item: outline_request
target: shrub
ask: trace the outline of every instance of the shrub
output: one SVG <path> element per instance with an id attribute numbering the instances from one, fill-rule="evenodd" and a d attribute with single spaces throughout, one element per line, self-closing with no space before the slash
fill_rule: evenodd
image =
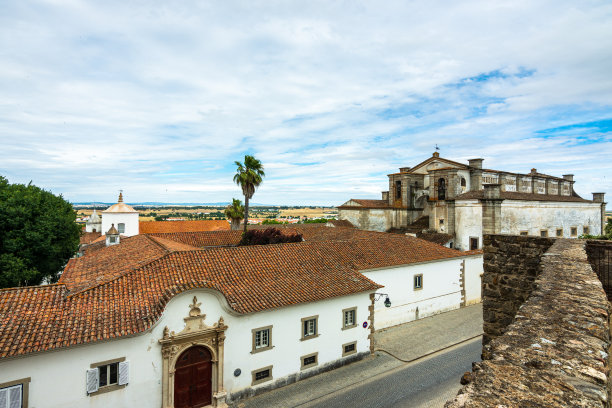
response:
<path id="1" fill-rule="evenodd" d="M 256 245 L 262 245 L 283 243 L 300 242 L 302 241 L 302 235 L 298 233 L 283 232 L 276 228 L 268 228 L 263 230 L 249 230 L 243 234 L 239 246 Z"/>

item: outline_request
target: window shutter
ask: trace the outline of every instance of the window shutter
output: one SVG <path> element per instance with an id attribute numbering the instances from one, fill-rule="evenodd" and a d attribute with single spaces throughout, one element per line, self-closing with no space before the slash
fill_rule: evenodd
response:
<path id="1" fill-rule="evenodd" d="M 21 408 L 22 406 L 22 386 L 20 385 L 18 386 L 9 388 L 9 408 Z"/>
<path id="2" fill-rule="evenodd" d="M 87 393 L 90 394 L 95 392 L 98 391 L 99 387 L 99 372 L 98 368 L 93 368 L 95 369 L 88 369 L 86 373 L 86 383 Z"/>
<path id="3" fill-rule="evenodd" d="M 128 384 L 129 380 L 129 361 L 119 362 L 119 372 L 118 385 L 123 385 Z"/>
<path id="4" fill-rule="evenodd" d="M 8 403 L 7 405 L 8 397 L 8 389 L 6 388 L 2 389 L 0 389 L 0 408 L 8 408 Z"/>

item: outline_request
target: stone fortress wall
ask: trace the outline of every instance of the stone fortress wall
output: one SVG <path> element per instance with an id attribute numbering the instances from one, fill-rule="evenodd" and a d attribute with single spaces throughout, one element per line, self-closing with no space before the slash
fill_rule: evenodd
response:
<path id="1" fill-rule="evenodd" d="M 470 383 L 462 388 L 454 400 L 447 402 L 446 408 L 473 407 L 499 407 L 536 406 L 559 407 L 609 407 L 610 389 L 609 372 L 610 324 L 610 305 L 599 280 L 588 261 L 585 241 L 577 240 L 495 235 L 486 235 L 485 241 L 483 288 L 484 330 L 482 362 L 474 363 Z"/>

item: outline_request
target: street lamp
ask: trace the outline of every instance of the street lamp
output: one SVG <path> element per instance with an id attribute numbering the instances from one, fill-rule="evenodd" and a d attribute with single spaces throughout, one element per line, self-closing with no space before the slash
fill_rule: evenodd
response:
<path id="1" fill-rule="evenodd" d="M 391 306 L 391 302 L 388 294 L 380 293 L 375 293 L 374 301 L 376 301 L 380 299 L 384 296 L 385 296 L 384 304 L 386 308 L 390 308 Z"/>

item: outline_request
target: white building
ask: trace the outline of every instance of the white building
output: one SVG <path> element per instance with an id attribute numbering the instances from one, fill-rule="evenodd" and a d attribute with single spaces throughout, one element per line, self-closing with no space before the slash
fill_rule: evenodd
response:
<path id="1" fill-rule="evenodd" d="M 89 233 L 94 232 L 101 232 L 102 230 L 102 223 L 100 215 L 97 212 L 95 208 L 92 214 L 86 222 L 86 227 L 85 231 Z"/>
<path id="2" fill-rule="evenodd" d="M 605 210 L 604 193 L 593 193 L 593 201 L 584 199 L 575 194 L 573 175 L 569 174 L 559 177 L 543 174 L 534 169 L 529 173 L 521 174 L 483 168 L 483 159 L 470 159 L 468 165 L 440 157 L 436 151 L 433 156 L 413 167 L 401 167 L 399 173 L 389 174 L 389 191 L 383 191 L 381 200 L 351 199 L 339 207 L 339 219 L 347 220 L 359 228 L 367 230 L 386 231 L 392 229 L 405 229 L 409 232 L 418 233 L 423 231 L 448 234 L 454 237 L 453 248 L 468 250 L 482 248 L 482 234 L 502 234 L 549 236 L 570 238 L 585 234 L 600 235 L 605 225 Z"/>
<path id="3" fill-rule="evenodd" d="M 317 241 L 263 246 L 199 249 L 186 244 L 151 235 L 124 237 L 118 245 L 102 246 L 81 257 L 70 260 L 58 284 L 0 290 L 0 400 L 21 402 L 28 407 L 96 407 L 119 406 L 186 407 L 206 405 L 224 406 L 226 400 L 235 400 L 330 369 L 367 355 L 373 350 L 373 330 L 415 319 L 409 309 L 418 304 L 421 317 L 467 304 L 481 295 L 474 284 L 482 255 L 460 252 L 402 235 L 366 233 L 368 238 L 336 241 Z M 321 227 L 322 232 L 340 237 L 343 229 Z M 421 275 L 421 291 L 414 293 L 414 275 Z M 466 273 L 466 264 L 476 263 L 475 274 Z M 382 297 L 390 296 L 391 308 L 384 309 Z M 388 282 L 387 289 L 374 281 Z"/>
<path id="4" fill-rule="evenodd" d="M 114 225 L 118 232 L 124 236 L 133 236 L 139 234 L 139 213 L 130 206 L 124 203 L 122 193 L 119 194 L 118 202 L 102 212 L 101 231 L 103 235 Z"/>

